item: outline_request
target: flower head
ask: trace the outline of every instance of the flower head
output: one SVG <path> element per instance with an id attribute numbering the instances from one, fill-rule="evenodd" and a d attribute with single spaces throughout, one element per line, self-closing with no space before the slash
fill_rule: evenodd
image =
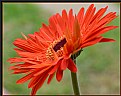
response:
<path id="1" fill-rule="evenodd" d="M 32 95 L 36 94 L 37 90 L 42 86 L 47 77 L 48 77 L 48 79 L 47 83 L 49 84 L 55 74 L 56 76 L 57 81 L 61 81 L 61 80 L 63 76 L 63 71 L 68 68 L 69 70 L 73 72 L 77 72 L 77 70 L 76 66 L 71 58 L 70 59 L 71 55 L 75 54 L 82 49 L 88 46 L 90 46 L 100 42 L 111 42 L 115 41 L 115 40 L 101 36 L 102 34 L 109 31 L 110 30 L 117 28 L 117 26 L 107 26 L 107 24 L 117 17 L 115 12 L 109 12 L 107 15 L 103 16 L 106 11 L 108 7 L 102 8 L 96 13 L 95 12 L 96 9 L 92 3 L 87 10 L 85 14 L 84 13 L 84 8 L 81 8 L 78 14 L 77 15 L 73 15 L 73 11 L 71 8 L 68 14 L 64 9 L 62 12 L 62 16 L 58 13 L 50 17 L 48 26 L 44 24 L 42 26 L 39 31 L 40 32 L 36 32 L 33 34 L 28 34 L 28 36 L 25 36 L 22 32 L 24 39 L 16 39 L 13 43 L 17 48 L 13 49 L 18 53 L 19 57 L 11 58 L 8 61 L 11 63 L 18 63 L 15 65 L 10 67 L 11 70 L 14 70 L 13 74 L 20 74 L 24 72 L 25 76 L 18 80 L 17 83 L 20 84 L 30 80 L 29 85 L 28 83 L 28 88 L 32 88 L 32 92 L 31 93 Z"/>

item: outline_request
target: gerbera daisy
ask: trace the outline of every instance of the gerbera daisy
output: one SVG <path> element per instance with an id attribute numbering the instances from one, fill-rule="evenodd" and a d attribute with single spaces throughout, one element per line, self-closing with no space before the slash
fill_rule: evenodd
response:
<path id="1" fill-rule="evenodd" d="M 75 54 L 77 55 L 74 59 L 78 56 L 82 49 L 88 46 L 90 46 L 100 42 L 111 42 L 115 41 L 114 39 L 106 38 L 103 37 L 102 34 L 107 32 L 110 30 L 117 28 L 117 26 L 107 26 L 107 24 L 117 17 L 115 12 L 109 12 L 107 15 L 103 16 L 106 11 L 108 7 L 102 8 L 96 13 L 95 14 L 96 7 L 95 9 L 94 4 L 91 4 L 87 10 L 85 14 L 84 13 L 84 8 L 81 8 L 78 14 L 77 15 L 73 15 L 73 11 L 71 8 L 70 10 L 68 14 L 67 14 L 66 10 L 62 10 L 62 16 L 58 13 L 54 15 L 49 18 L 49 25 L 42 24 L 42 26 L 39 31 L 40 32 L 34 32 L 34 34 L 28 34 L 28 36 L 25 36 L 22 32 L 24 39 L 16 39 L 13 43 L 17 48 L 13 49 L 18 53 L 19 57 L 11 58 L 8 61 L 11 63 L 16 63 L 16 65 L 10 67 L 11 70 L 14 70 L 13 74 L 20 74 L 22 73 L 27 74 L 16 82 L 18 83 L 16 84 L 20 84 L 30 80 L 29 85 L 28 83 L 28 88 L 32 88 L 32 93 L 30 94 L 35 95 L 37 91 L 43 84 L 47 77 L 48 77 L 48 79 L 47 83 L 49 84 L 55 74 L 56 76 L 57 81 L 61 81 L 61 80 L 63 76 L 63 71 L 68 68 L 71 72 L 77 72 L 77 68 L 75 64 L 71 58 L 71 56 Z"/>

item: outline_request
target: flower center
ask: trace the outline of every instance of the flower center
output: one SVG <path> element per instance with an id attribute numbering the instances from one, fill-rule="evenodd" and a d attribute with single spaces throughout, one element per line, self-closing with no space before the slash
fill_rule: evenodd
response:
<path id="1" fill-rule="evenodd" d="M 60 57 L 63 55 L 63 47 L 66 43 L 67 42 L 65 38 L 63 37 L 65 36 L 61 37 L 56 40 L 52 43 L 51 43 L 46 52 L 46 58 L 50 60 L 54 60 L 55 59 L 54 54 L 55 52 L 57 56 Z"/>
<path id="2" fill-rule="evenodd" d="M 53 49 L 54 49 L 55 52 L 57 52 L 60 48 L 64 46 L 66 42 L 66 39 L 65 38 L 63 39 L 55 45 Z"/>

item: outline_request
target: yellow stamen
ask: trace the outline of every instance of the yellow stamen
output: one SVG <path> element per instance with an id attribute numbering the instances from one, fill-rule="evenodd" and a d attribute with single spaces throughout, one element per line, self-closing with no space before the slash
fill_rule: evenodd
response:
<path id="1" fill-rule="evenodd" d="M 55 60 L 56 58 L 63 56 L 63 47 L 65 45 L 66 41 L 63 35 L 63 36 L 52 42 L 48 48 L 46 52 L 46 58 L 50 60 Z M 61 44 L 63 44 L 62 46 Z M 54 48 L 56 48 L 56 50 Z M 62 43 L 60 44 L 60 43 Z M 60 45 L 59 44 L 60 44 Z M 57 47 L 57 48 L 56 47 Z"/>

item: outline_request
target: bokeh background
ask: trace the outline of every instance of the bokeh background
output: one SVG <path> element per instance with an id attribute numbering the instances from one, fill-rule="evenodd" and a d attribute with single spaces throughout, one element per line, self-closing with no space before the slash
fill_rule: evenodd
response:
<path id="1" fill-rule="evenodd" d="M 59 4 L 55 3 L 56 4 L 50 3 L 40 3 L 42 4 L 36 3 L 7 3 L 3 3 L 3 54 L 3 84 L 4 94 L 11 94 L 11 95 L 15 94 L 19 95 L 26 94 L 30 94 L 31 90 L 27 86 L 28 82 L 27 82 L 23 84 L 16 84 L 16 81 L 24 75 L 11 75 L 12 71 L 7 69 L 11 66 L 7 61 L 8 58 L 14 57 L 17 55 L 13 49 L 15 46 L 11 43 L 17 38 L 22 38 L 21 33 L 22 32 L 26 35 L 38 31 L 42 24 L 43 23 L 48 24 L 48 21 L 49 17 L 57 12 L 61 13 L 62 9 L 66 9 L 67 11 L 71 8 L 74 9 L 74 12 L 77 13 L 81 7 L 87 8 L 90 4 L 88 3 L 78 3 L 62 4 L 64 3 Z M 78 78 L 81 91 L 82 94 L 119 94 L 120 80 L 119 81 L 120 76 L 119 69 L 120 65 L 119 64 L 119 51 L 120 35 L 119 30 L 120 27 L 119 23 L 120 19 L 120 15 L 119 11 L 120 7 L 119 3 L 96 3 L 95 5 L 97 9 L 97 10 L 102 7 L 109 6 L 107 13 L 110 11 L 116 11 L 118 16 L 119 17 L 114 20 L 109 24 L 119 26 L 119 28 L 118 28 L 107 33 L 102 36 L 113 38 L 117 41 L 113 43 L 101 43 L 84 49 L 84 50 L 81 54 L 77 59 L 78 73 Z M 37 94 L 49 95 L 49 94 L 53 95 L 72 94 L 73 94 L 73 92 L 71 83 L 70 70 L 65 70 L 63 78 L 62 80 L 59 84 L 54 77 L 49 86 L 45 82 L 41 89 L 38 90 Z"/>

